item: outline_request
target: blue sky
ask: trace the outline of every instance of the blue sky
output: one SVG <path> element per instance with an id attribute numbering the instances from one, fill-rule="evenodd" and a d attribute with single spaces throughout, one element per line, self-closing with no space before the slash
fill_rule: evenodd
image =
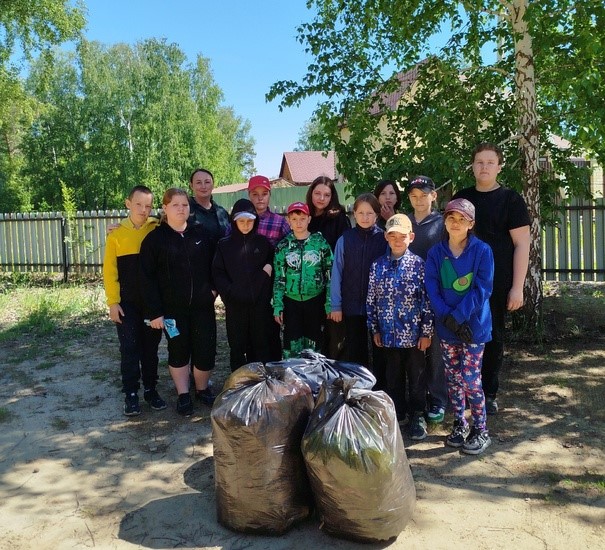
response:
<path id="1" fill-rule="evenodd" d="M 224 93 L 224 104 L 233 107 L 237 115 L 251 122 L 251 133 L 257 142 L 255 164 L 258 173 L 271 177 L 278 176 L 283 152 L 292 151 L 298 139 L 299 132 L 312 113 L 315 101 L 311 99 L 298 108 L 289 108 L 280 113 L 276 102 L 266 103 L 265 95 L 274 82 L 285 79 L 299 80 L 304 75 L 309 60 L 296 39 L 296 28 L 300 23 L 311 20 L 311 13 L 306 9 L 306 0 L 84 0 L 88 11 L 86 37 L 109 45 L 121 42 L 132 44 L 147 38 L 164 38 L 177 44 L 192 63 L 198 54 L 209 57 L 215 81 Z"/>

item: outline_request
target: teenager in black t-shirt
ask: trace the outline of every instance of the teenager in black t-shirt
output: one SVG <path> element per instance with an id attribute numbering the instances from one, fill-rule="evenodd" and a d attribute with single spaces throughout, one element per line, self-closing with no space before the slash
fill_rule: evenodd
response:
<path id="1" fill-rule="evenodd" d="M 475 187 L 464 189 L 455 194 L 453 198 L 465 198 L 474 204 L 476 213 L 474 231 L 479 238 L 489 244 L 493 252 L 495 268 L 493 291 L 490 300 L 490 307 L 492 315 L 492 341 L 487 343 L 483 357 L 482 380 L 488 414 L 496 414 L 498 410 L 497 395 L 499 384 L 499 374 L 503 359 L 503 343 L 506 311 L 518 310 L 524 303 L 523 288 L 529 262 L 530 230 L 530 220 L 525 200 L 515 191 L 501 186 L 497 179 L 503 164 L 503 154 L 499 147 L 490 143 L 480 143 L 473 152 L 472 167 L 476 182 Z"/>

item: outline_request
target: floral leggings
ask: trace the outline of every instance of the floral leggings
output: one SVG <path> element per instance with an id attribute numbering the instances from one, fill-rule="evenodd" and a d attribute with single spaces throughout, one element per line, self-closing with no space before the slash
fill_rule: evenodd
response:
<path id="1" fill-rule="evenodd" d="M 481 379 L 481 372 L 482 360 L 485 344 L 451 344 L 442 341 L 441 346 L 445 367 L 448 395 L 455 419 L 466 423 L 464 416 L 466 400 L 469 403 L 474 426 L 482 430 L 486 430 L 486 422 L 485 399 Z"/>

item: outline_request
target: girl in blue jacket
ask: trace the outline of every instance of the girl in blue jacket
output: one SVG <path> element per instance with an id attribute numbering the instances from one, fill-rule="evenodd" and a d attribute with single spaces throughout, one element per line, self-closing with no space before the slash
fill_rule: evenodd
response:
<path id="1" fill-rule="evenodd" d="M 383 230 L 376 225 L 380 210 L 380 204 L 372 193 L 364 193 L 356 198 L 353 207 L 356 226 L 346 230 L 336 243 L 331 278 L 331 308 L 330 319 L 338 323 L 344 322 L 345 330 L 345 357 L 347 361 L 369 366 L 368 346 L 369 336 L 367 324 L 366 302 L 370 267 L 375 260 L 386 253 L 388 249 Z M 378 369 L 377 348 L 373 346 L 373 369 L 377 379 L 377 387 L 382 388 L 384 384 L 384 368 Z"/>
<path id="2" fill-rule="evenodd" d="M 454 199 L 447 204 L 444 215 L 444 221 L 447 237 L 429 250 L 425 268 L 425 285 L 435 316 L 435 323 L 444 359 L 449 398 L 455 418 L 452 433 L 446 437 L 446 445 L 461 448 L 464 453 L 476 455 L 482 453 L 491 443 L 486 424 L 485 398 L 481 381 L 481 367 L 485 343 L 491 340 L 491 315 L 489 305 L 494 273 L 494 262 L 491 248 L 472 234 L 475 217 L 474 205 L 465 199 Z M 466 400 L 469 404 L 474 425 L 471 431 L 464 416 Z"/>

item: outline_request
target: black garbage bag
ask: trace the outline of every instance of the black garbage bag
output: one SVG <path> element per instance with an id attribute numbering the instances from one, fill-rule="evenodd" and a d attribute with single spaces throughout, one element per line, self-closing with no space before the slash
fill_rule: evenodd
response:
<path id="1" fill-rule="evenodd" d="M 369 542 L 388 540 L 397 536 L 407 525 L 415 508 L 416 492 L 392 400 L 386 393 L 354 387 L 356 381 L 340 379 L 323 385 L 303 438 L 302 449 L 322 529 L 337 537 Z"/>
<path id="2" fill-rule="evenodd" d="M 309 349 L 305 349 L 300 354 L 299 358 L 291 358 L 280 362 L 268 363 L 268 365 L 279 365 L 289 367 L 305 381 L 309 384 L 315 398 L 317 396 L 323 383 L 332 381 L 338 378 L 351 379 L 357 379 L 356 387 L 369 389 L 373 388 L 376 383 L 376 379 L 372 372 L 362 365 L 355 363 L 328 359 L 324 355 Z"/>
<path id="3" fill-rule="evenodd" d="M 309 386 L 288 368 L 263 366 L 260 362 L 242 366 L 229 376 L 212 409 L 211 416 L 214 449 L 215 481 L 218 520 L 222 525 L 237 531 L 270 534 L 281 534 L 287 531 L 294 523 L 307 517 L 312 507 L 312 499 L 300 446 L 303 433 L 313 406 L 313 398 Z"/>

